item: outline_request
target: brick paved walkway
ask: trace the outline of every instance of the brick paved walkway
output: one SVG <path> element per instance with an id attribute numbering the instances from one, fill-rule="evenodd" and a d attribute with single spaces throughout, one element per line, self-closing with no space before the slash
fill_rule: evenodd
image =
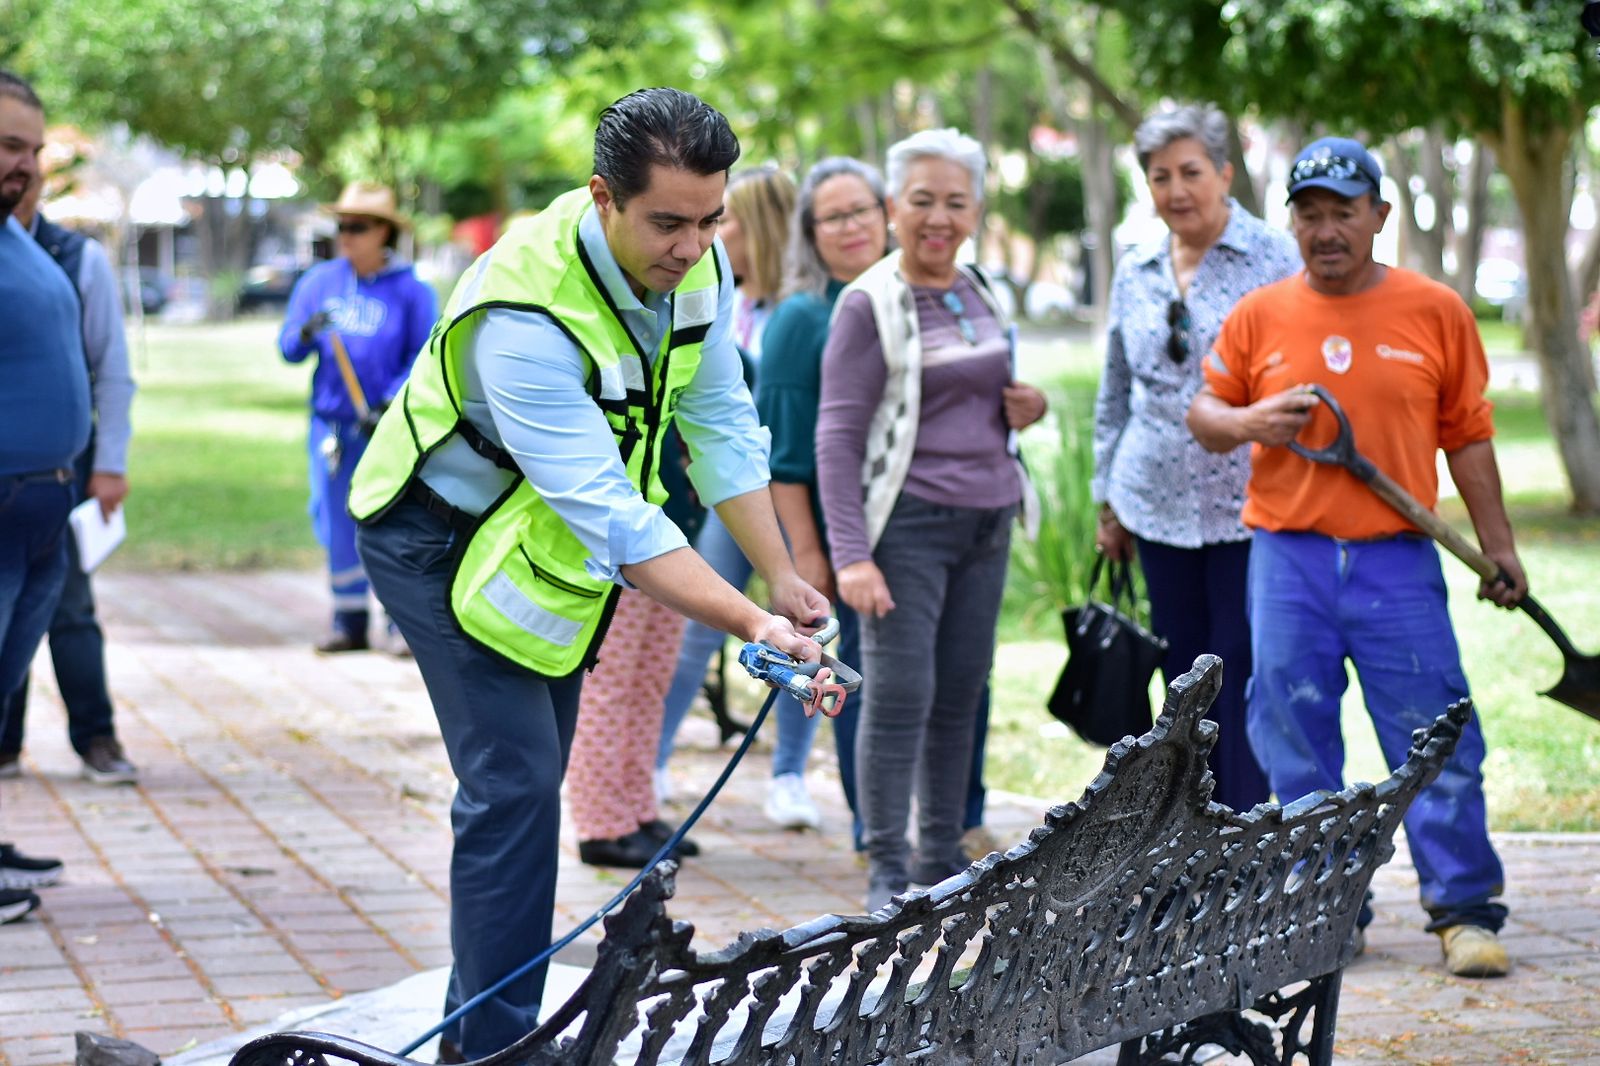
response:
<path id="1" fill-rule="evenodd" d="M 65 859 L 69 873 L 32 919 L 0 928 L 0 1066 L 69 1063 L 74 1029 L 114 1033 L 166 1054 L 270 1021 L 284 1011 L 384 985 L 448 961 L 445 909 L 450 775 L 413 665 L 376 654 L 321 659 L 309 652 L 324 600 L 315 577 L 301 574 L 141 575 L 109 573 L 97 583 L 107 625 L 120 733 L 143 773 L 140 787 L 100 788 L 78 780 L 49 675 L 41 660 L 23 778 L 0 783 L 6 840 Z M 1518 963 L 1511 978 L 1488 983 L 1451 979 L 1439 969 L 1436 939 L 1421 933 L 1413 875 L 1402 853 L 1377 879 L 1379 917 L 1370 931 L 1368 955 L 1347 972 L 1340 1021 L 1340 1061 L 1367 1063 L 1600 1063 L 1600 837 L 1500 836 L 1514 915 L 1504 936 Z M 844 812 L 833 788 L 818 789 L 831 830 L 821 835 L 778 832 L 759 815 L 766 759 L 755 757 L 695 833 L 706 855 L 685 865 L 673 911 L 697 926 L 697 944 L 717 948 L 742 929 L 790 924 L 828 911 L 857 911 L 865 875 L 846 845 Z M 578 922 L 625 883 L 623 876 L 578 864 L 569 826 L 562 858 L 559 930 Z M 709 722 L 693 716 L 675 769 L 681 784 L 706 787 L 722 764 Z M 992 828 L 1019 839 L 1040 813 L 1036 805 L 1000 796 L 990 803 Z M 1074 798 L 1086 782 L 1063 782 L 1061 798 Z M 582 963 L 593 940 L 562 956 Z"/>

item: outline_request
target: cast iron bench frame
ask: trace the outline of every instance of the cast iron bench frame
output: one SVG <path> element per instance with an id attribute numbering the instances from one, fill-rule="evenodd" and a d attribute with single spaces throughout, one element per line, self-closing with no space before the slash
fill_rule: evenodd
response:
<path id="1" fill-rule="evenodd" d="M 1079 801 L 1054 807 L 1026 841 L 928 890 L 907 894 L 872 916 L 824 916 L 786 930 L 744 933 L 723 950 L 702 954 L 690 948 L 693 926 L 667 917 L 676 868 L 664 862 L 607 922 L 595 965 L 577 992 L 532 1033 L 479 1066 L 679 1062 L 687 1066 L 1060 1063 L 1120 1043 L 1119 1065 L 1189 1062 L 1203 1045 L 1217 1045 L 1256 1064 L 1331 1064 L 1342 970 L 1354 958 L 1356 921 L 1374 872 L 1394 854 L 1393 836 L 1414 796 L 1438 775 L 1473 707 L 1464 699 L 1416 734 L 1407 762 L 1385 780 L 1239 813 L 1210 801 L 1212 781 L 1205 762 L 1218 727 L 1202 718 L 1221 684 L 1221 660 L 1206 655 L 1170 686 L 1161 716 L 1146 735 L 1118 742 Z M 345 1038 L 311 1032 L 260 1037 L 236 1053 L 231 1066 L 324 1066 L 331 1061 L 390 1066 L 414 1062 Z"/>

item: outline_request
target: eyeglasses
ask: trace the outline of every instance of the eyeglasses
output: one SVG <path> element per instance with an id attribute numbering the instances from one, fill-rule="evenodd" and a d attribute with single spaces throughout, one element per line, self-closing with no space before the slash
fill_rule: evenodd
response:
<path id="1" fill-rule="evenodd" d="M 944 305 L 956 319 L 963 340 L 969 345 L 975 345 L 977 341 L 977 332 L 974 323 L 966 317 L 964 302 L 958 294 L 951 290 L 943 294 L 942 301 Z"/>
<path id="2" fill-rule="evenodd" d="M 355 220 L 337 222 L 337 232 L 346 235 L 362 235 L 374 228 L 375 223 L 362 220 Z"/>
<path id="3" fill-rule="evenodd" d="M 1174 300 L 1169 305 L 1167 317 L 1170 332 L 1167 344 L 1167 354 L 1174 363 L 1181 364 L 1186 360 L 1190 350 L 1190 338 L 1191 320 L 1186 304 L 1181 300 Z"/>
<path id="4" fill-rule="evenodd" d="M 1340 181 L 1357 179 L 1376 189 L 1378 183 L 1357 161 L 1348 157 L 1336 155 L 1328 155 L 1299 160 L 1291 169 L 1289 183 L 1291 187 L 1305 181 L 1316 178 L 1327 178 Z"/>
<path id="5" fill-rule="evenodd" d="M 851 225 L 858 223 L 867 226 L 882 210 L 882 205 L 875 202 L 850 211 L 832 214 L 815 220 L 815 227 L 819 232 L 835 235 L 842 232 Z"/>

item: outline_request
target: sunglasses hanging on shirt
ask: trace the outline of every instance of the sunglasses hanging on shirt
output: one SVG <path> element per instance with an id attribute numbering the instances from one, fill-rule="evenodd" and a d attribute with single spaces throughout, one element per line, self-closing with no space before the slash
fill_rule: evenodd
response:
<path id="1" fill-rule="evenodd" d="M 966 317 L 966 310 L 963 300 L 953 289 L 944 293 L 942 297 L 942 302 L 955 318 L 963 340 L 969 345 L 975 345 L 977 341 L 977 332 L 974 323 Z"/>
<path id="2" fill-rule="evenodd" d="M 1166 353 L 1175 364 L 1182 364 L 1190 353 L 1190 334 L 1191 324 L 1189 312 L 1185 303 L 1180 299 L 1171 302 L 1168 309 L 1167 320 L 1170 329 Z"/>

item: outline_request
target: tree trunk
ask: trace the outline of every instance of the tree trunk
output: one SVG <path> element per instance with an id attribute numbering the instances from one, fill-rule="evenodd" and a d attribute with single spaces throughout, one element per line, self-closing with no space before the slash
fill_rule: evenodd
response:
<path id="1" fill-rule="evenodd" d="M 1453 175 L 1446 166 L 1444 156 L 1447 146 L 1444 137 L 1436 126 L 1423 131 L 1420 147 L 1419 171 L 1434 208 L 1434 222 L 1431 228 L 1423 231 L 1424 269 L 1433 280 L 1445 281 L 1444 256 L 1447 235 L 1454 227 L 1454 212 Z"/>
<path id="2" fill-rule="evenodd" d="M 1480 262 L 1488 208 L 1488 183 L 1494 169 L 1493 155 L 1487 144 L 1480 140 L 1475 142 L 1465 190 L 1467 213 L 1467 225 L 1465 231 L 1457 234 L 1455 289 L 1470 305 L 1475 297 L 1476 272 Z"/>
<path id="3" fill-rule="evenodd" d="M 1600 418 L 1596 414 L 1589 353 L 1578 337 L 1578 327 L 1563 243 L 1568 228 L 1566 159 L 1581 112 L 1571 127 L 1529 131 L 1521 110 L 1515 103 L 1507 102 L 1494 146 L 1499 164 L 1511 183 L 1523 219 L 1528 279 L 1528 332 L 1539 355 L 1543 407 L 1559 451 L 1571 491 L 1573 513 L 1600 516 Z"/>
<path id="4" fill-rule="evenodd" d="M 1416 197 L 1411 187 L 1413 168 L 1409 146 L 1403 143 L 1400 136 L 1389 141 L 1391 149 L 1388 153 L 1389 174 L 1398 190 L 1398 219 L 1400 227 L 1397 258 L 1399 265 L 1410 269 L 1423 270 L 1422 250 L 1424 238 L 1415 214 Z"/>
<path id="5" fill-rule="evenodd" d="M 1262 216 L 1261 200 L 1249 170 L 1245 155 L 1245 147 L 1236 120 L 1230 117 L 1228 124 L 1228 151 L 1234 169 L 1230 193 L 1246 211 L 1258 218 Z"/>
<path id="6" fill-rule="evenodd" d="M 1093 113 L 1090 119 L 1079 124 L 1080 151 L 1088 229 L 1085 237 L 1092 236 L 1094 242 L 1089 259 L 1093 314 L 1094 322 L 1102 322 L 1107 308 L 1112 270 L 1114 266 L 1114 230 L 1118 220 L 1116 216 L 1116 180 L 1113 157 L 1114 147 L 1108 122 Z"/>

